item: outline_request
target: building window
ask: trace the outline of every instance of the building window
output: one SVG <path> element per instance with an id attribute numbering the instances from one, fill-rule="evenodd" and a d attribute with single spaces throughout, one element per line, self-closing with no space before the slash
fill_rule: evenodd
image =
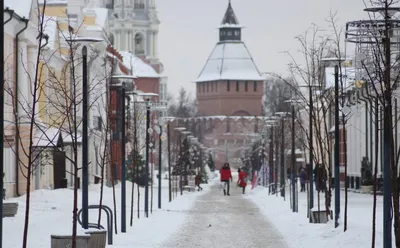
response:
<path id="1" fill-rule="evenodd" d="M 206 84 L 202 83 L 202 89 L 203 87 L 202 91 L 204 94 L 205 90 L 205 85 Z"/>
<path id="2" fill-rule="evenodd" d="M 145 5 L 144 1 L 146 0 L 135 0 L 134 3 L 134 9 L 137 10 L 143 10 L 145 9 Z"/>
<path id="3" fill-rule="evenodd" d="M 137 33 L 135 36 L 135 54 L 138 55 L 143 55 L 144 53 L 144 42 L 143 35 L 141 33 Z"/>
<path id="4" fill-rule="evenodd" d="M 211 92 L 215 91 L 214 90 L 214 83 L 213 82 L 209 83 L 211 84 Z"/>
<path id="5" fill-rule="evenodd" d="M 215 87 L 217 93 L 218 91 L 218 82 L 215 82 Z"/>
<path id="6" fill-rule="evenodd" d="M 230 81 L 228 79 L 227 84 L 227 91 L 230 91 Z"/>
<path id="7" fill-rule="evenodd" d="M 254 86 L 253 84 L 254 92 L 258 91 L 257 90 L 257 81 L 254 81 Z"/>
<path id="8" fill-rule="evenodd" d="M 238 93 L 239 89 L 239 81 L 236 81 L 236 90 Z"/>
<path id="9" fill-rule="evenodd" d="M 245 81 L 245 90 L 247 93 L 248 89 L 248 81 Z"/>
<path id="10" fill-rule="evenodd" d="M 207 92 L 209 92 L 209 83 L 207 83 L 206 89 L 207 87 Z"/>

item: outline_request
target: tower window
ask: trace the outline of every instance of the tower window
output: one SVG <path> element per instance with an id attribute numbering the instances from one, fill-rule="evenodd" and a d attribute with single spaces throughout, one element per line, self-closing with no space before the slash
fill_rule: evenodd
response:
<path id="1" fill-rule="evenodd" d="M 254 87 L 253 85 L 254 89 L 254 92 L 258 91 L 257 90 L 257 81 L 254 81 Z"/>
<path id="2" fill-rule="evenodd" d="M 230 81 L 228 79 L 227 84 L 227 91 L 230 91 Z"/>
<path id="3" fill-rule="evenodd" d="M 248 81 L 245 81 L 245 90 L 247 93 L 248 89 Z"/>
<path id="4" fill-rule="evenodd" d="M 239 81 L 236 81 L 236 90 L 238 93 L 239 89 Z"/>
<path id="5" fill-rule="evenodd" d="M 135 54 L 144 54 L 144 42 L 143 35 L 141 33 L 137 33 L 135 36 Z"/>

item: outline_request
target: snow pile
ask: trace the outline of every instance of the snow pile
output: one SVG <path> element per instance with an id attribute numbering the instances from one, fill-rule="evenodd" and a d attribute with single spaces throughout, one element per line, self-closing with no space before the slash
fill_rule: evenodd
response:
<path id="1" fill-rule="evenodd" d="M 288 195 L 285 202 L 281 196 L 268 195 L 268 188 L 258 187 L 248 193 L 246 197 L 254 202 L 259 207 L 261 212 L 273 223 L 286 239 L 288 244 L 292 247 L 301 248 L 305 247 L 309 248 L 318 247 L 330 248 L 343 247 L 349 248 L 364 247 L 371 247 L 372 231 L 372 218 L 373 196 L 369 195 L 353 193 L 349 192 L 348 201 L 348 230 L 343 233 L 344 199 L 344 192 L 341 190 L 341 218 L 339 228 L 334 228 L 334 221 L 330 221 L 326 224 L 310 224 L 307 218 L 307 210 L 306 193 L 299 192 L 299 213 L 293 213 L 290 208 L 290 200 Z M 382 197 L 378 197 L 377 201 L 376 236 L 376 247 L 383 247 L 383 226 L 382 222 L 383 204 Z M 324 209 L 324 195 L 321 193 L 321 209 Z M 317 209 L 317 193 L 315 193 L 314 208 Z M 334 200 L 331 205 L 334 206 Z"/>
<path id="2" fill-rule="evenodd" d="M 127 232 L 123 234 L 120 233 L 121 220 L 120 213 L 121 210 L 120 201 L 121 192 L 119 183 L 115 188 L 116 194 L 116 204 L 118 235 L 114 235 L 114 245 L 109 247 L 123 248 L 126 247 L 141 247 L 141 248 L 158 246 L 168 237 L 178 230 L 187 217 L 188 211 L 192 206 L 197 196 L 201 195 L 208 191 L 210 185 L 203 185 L 203 192 L 196 192 L 192 193 L 184 192 L 183 197 L 179 194 L 169 203 L 168 184 L 168 180 L 162 180 L 162 209 L 158 210 L 158 189 L 156 183 L 153 189 L 153 211 L 149 214 L 149 218 L 145 218 L 144 213 L 144 189 L 139 187 L 140 195 L 140 219 L 138 219 L 137 202 L 137 188 L 135 184 L 134 193 L 134 215 L 133 226 L 130 228 L 130 214 L 131 210 L 130 205 L 131 200 L 132 184 L 127 181 L 127 211 Z M 73 189 L 59 189 L 57 190 L 38 190 L 31 193 L 31 207 L 28 248 L 44 248 L 49 247 L 51 234 L 72 234 L 72 209 Z M 24 220 L 25 204 L 25 196 L 9 200 L 19 203 L 19 209 L 16 217 L 3 219 L 4 225 L 4 247 L 10 248 L 21 247 Z M 100 188 L 98 184 L 89 186 L 89 204 L 98 204 Z M 104 187 L 103 204 L 109 206 L 114 212 L 112 192 L 112 188 Z M 97 223 L 98 210 L 89 210 L 89 223 Z M 106 215 L 102 214 L 102 226 L 106 227 Z M 82 207 L 79 199 L 78 208 Z M 79 198 L 81 197 L 81 191 L 79 191 Z"/>

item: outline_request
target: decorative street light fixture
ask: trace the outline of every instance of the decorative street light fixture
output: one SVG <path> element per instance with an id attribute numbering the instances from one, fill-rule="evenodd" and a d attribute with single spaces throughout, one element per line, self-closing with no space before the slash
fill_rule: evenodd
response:
<path id="1" fill-rule="evenodd" d="M 281 195 L 285 200 L 285 176 L 284 178 L 285 173 L 284 166 L 285 168 L 284 157 L 284 148 L 285 150 L 284 141 L 284 119 L 291 113 L 285 112 L 276 112 L 275 115 L 280 118 L 281 122 L 281 155 L 280 164 L 281 168 L 280 169 L 280 183 L 281 191 Z"/>
<path id="2" fill-rule="evenodd" d="M 150 97 L 157 96 L 158 96 L 158 94 L 152 93 L 138 93 L 139 96 L 143 96 L 147 97 L 146 100 L 146 141 L 145 158 L 146 162 L 145 171 L 145 214 L 146 218 L 148 218 L 149 206 L 149 157 L 150 141 L 150 137 L 153 131 L 150 126 L 150 121 L 151 115 L 150 117 L 151 108 L 151 104 Z"/>
<path id="3" fill-rule="evenodd" d="M 117 84 L 112 83 L 111 85 L 115 87 L 119 88 L 119 101 L 121 104 L 120 121 L 121 119 L 121 137 L 120 135 L 121 143 L 121 148 L 120 146 L 121 152 L 121 232 L 124 233 L 126 232 L 126 148 L 125 143 L 126 145 L 125 124 L 126 124 L 125 119 L 125 99 L 127 95 L 133 93 L 134 86 L 134 82 L 131 82 L 138 77 L 131 75 L 126 75 L 123 74 L 119 75 L 114 75 L 110 78 L 118 80 Z M 130 86 L 125 82 L 120 83 L 120 80 L 125 80 L 131 80 Z"/>
<path id="4" fill-rule="evenodd" d="M 82 227 L 85 229 L 89 229 L 89 224 L 88 197 L 88 182 L 89 178 L 88 165 L 89 161 L 88 160 L 88 90 L 87 55 L 87 49 L 86 45 L 83 45 L 82 50 Z M 75 38 L 66 39 L 67 42 L 71 44 L 74 43 L 89 43 L 102 42 L 103 39 L 91 37 L 73 37 Z"/>

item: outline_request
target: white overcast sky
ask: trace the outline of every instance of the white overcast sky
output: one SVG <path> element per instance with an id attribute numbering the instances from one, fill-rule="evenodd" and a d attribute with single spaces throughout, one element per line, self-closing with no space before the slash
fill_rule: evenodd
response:
<path id="1" fill-rule="evenodd" d="M 336 11 L 339 19 L 339 24 L 344 26 L 347 21 L 358 20 L 365 17 L 363 0 L 232 0 L 232 6 L 240 23 L 245 27 L 242 37 L 261 72 L 276 72 L 281 74 L 285 73 L 289 60 L 288 56 L 281 52 L 286 51 L 296 52 L 299 48 L 299 43 L 293 38 L 311 27 L 312 22 L 327 29 L 330 10 Z M 194 94 L 196 90 L 192 81 L 197 78 L 214 46 L 218 40 L 218 33 L 216 28 L 222 20 L 228 4 L 228 0 L 156 0 L 160 22 L 159 43 L 159 56 L 165 67 L 165 74 L 168 78 L 168 91 L 175 96 L 181 85 Z"/>

